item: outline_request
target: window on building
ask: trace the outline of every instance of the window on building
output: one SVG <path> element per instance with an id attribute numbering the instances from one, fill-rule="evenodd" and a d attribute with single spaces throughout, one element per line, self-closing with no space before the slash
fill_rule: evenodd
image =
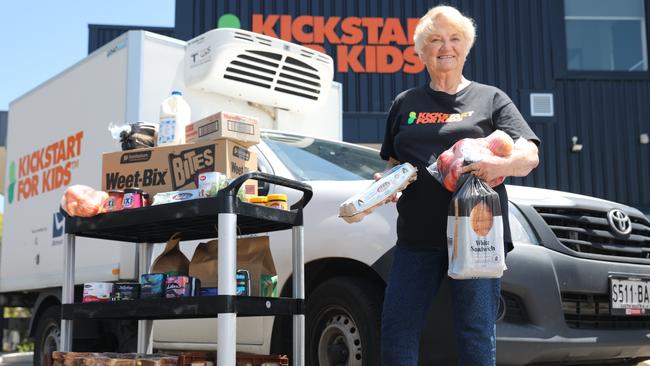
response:
<path id="1" fill-rule="evenodd" d="M 647 47 L 644 0 L 565 0 L 565 15 L 567 54 L 567 70 L 582 71 L 648 71 Z"/>

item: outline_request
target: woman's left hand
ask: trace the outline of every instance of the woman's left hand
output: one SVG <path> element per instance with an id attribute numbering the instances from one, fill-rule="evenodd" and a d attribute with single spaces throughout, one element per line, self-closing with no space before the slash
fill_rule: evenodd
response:
<path id="1" fill-rule="evenodd" d="M 509 175 L 505 170 L 506 170 L 508 163 L 507 159 L 496 156 L 487 156 L 481 161 L 462 167 L 461 173 L 465 173 L 469 172 L 486 182 L 490 182 L 497 178 Z"/>

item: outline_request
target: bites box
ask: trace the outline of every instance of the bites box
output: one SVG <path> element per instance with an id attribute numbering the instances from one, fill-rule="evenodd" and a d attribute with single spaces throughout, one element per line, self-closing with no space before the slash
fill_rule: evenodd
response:
<path id="1" fill-rule="evenodd" d="M 248 172 L 257 170 L 257 155 L 242 145 L 230 140 L 223 139 L 214 141 L 190 144 L 186 144 L 106 153 L 102 155 L 102 191 L 138 187 L 151 195 L 161 192 L 184 190 L 197 188 L 198 173 L 216 171 L 225 174 L 227 178 L 231 179 Z M 257 195 L 257 181 L 249 180 L 244 185 L 245 193 L 249 195 Z"/>

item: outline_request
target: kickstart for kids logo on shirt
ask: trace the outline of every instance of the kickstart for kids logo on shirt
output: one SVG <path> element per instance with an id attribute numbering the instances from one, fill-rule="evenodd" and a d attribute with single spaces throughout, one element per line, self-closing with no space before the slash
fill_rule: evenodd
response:
<path id="1" fill-rule="evenodd" d="M 434 124 L 454 122 L 459 122 L 473 115 L 475 111 L 470 111 L 452 114 L 439 112 L 421 112 L 417 113 L 411 110 L 408 115 L 407 123 L 410 125 L 415 124 Z"/>

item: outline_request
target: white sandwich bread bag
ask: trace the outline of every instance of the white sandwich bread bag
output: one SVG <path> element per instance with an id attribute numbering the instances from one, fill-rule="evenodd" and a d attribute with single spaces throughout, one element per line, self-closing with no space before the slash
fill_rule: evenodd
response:
<path id="1" fill-rule="evenodd" d="M 449 207 L 447 227 L 448 251 L 449 263 L 448 274 L 451 278 L 458 279 L 487 278 L 500 278 L 506 268 L 503 235 L 503 221 L 499 196 L 487 183 L 472 174 L 466 173 L 461 176 Z"/>

